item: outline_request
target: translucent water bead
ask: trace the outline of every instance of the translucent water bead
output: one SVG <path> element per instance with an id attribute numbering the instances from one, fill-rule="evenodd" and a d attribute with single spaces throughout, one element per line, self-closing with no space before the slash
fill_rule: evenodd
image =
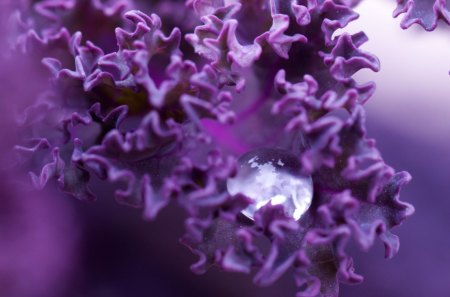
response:
<path id="1" fill-rule="evenodd" d="M 273 205 L 282 205 L 286 214 L 297 220 L 307 211 L 311 204 L 313 195 L 313 185 L 311 176 L 305 176 L 300 173 L 300 163 L 297 157 L 290 152 L 282 149 L 276 149 L 262 148 L 246 153 L 239 158 L 239 164 L 237 176 L 233 178 L 228 179 L 227 186 L 229 193 L 233 195 L 241 193 L 254 200 L 255 202 L 242 211 L 244 215 L 253 220 L 255 212 L 269 202 Z"/>

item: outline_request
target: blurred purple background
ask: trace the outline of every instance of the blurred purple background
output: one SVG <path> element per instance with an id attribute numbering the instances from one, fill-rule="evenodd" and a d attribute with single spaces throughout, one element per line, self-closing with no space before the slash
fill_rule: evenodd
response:
<path id="1" fill-rule="evenodd" d="M 295 296 L 295 287 L 289 273 L 272 287 L 260 288 L 253 285 L 250 276 L 226 273 L 211 269 L 206 275 L 198 276 L 190 272 L 189 265 L 196 261 L 196 257 L 177 241 L 183 231 L 183 215 L 175 205 L 164 210 L 155 222 L 144 222 L 140 211 L 118 205 L 111 197 L 112 190 L 96 180 L 95 187 L 102 187 L 103 195 L 96 203 L 80 202 L 60 194 L 27 192 L 17 193 L 3 185 L 0 194 L 4 198 L 0 208 L 0 297 L 169 297 Z M 387 162 L 397 170 L 407 170 L 413 175 L 413 181 L 403 191 L 401 199 L 416 206 L 416 214 L 394 232 L 401 237 L 400 253 L 392 260 L 383 260 L 383 246 L 379 243 L 368 253 L 360 252 L 356 246 L 351 247 L 357 271 L 366 277 L 364 283 L 357 286 L 341 285 L 341 297 L 402 297 L 421 296 L 450 297 L 450 109 L 450 85 L 448 73 L 450 66 L 450 40 L 447 28 L 429 34 L 415 27 L 403 32 L 399 27 L 399 21 L 389 17 L 395 4 L 385 1 L 365 1 L 360 8 L 361 18 L 351 26 L 350 31 L 364 30 L 371 40 L 363 47 L 378 56 L 383 69 L 377 74 L 367 72 L 356 74 L 361 80 L 369 79 L 377 82 L 378 90 L 367 106 L 368 135 L 376 139 L 378 147 Z M 0 121 L 2 132 L 2 150 L 15 134 L 8 127 L 8 111 Z M 20 237 L 10 231 L 19 227 Z M 2 100 L 8 100 L 2 87 Z"/>

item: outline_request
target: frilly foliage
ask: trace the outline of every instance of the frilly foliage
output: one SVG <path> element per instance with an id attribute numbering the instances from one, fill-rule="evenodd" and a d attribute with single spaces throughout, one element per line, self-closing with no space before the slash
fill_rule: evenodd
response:
<path id="1" fill-rule="evenodd" d="M 117 186 L 115 197 L 119 203 L 142 208 L 145 218 L 154 219 L 165 206 L 175 201 L 186 209 L 186 233 L 182 240 L 200 259 L 191 267 L 194 272 L 203 273 L 213 264 L 229 271 L 254 274 L 254 282 L 259 285 L 270 285 L 293 266 L 299 297 L 338 296 L 338 282 L 359 283 L 363 278 L 354 271 L 352 259 L 344 249 L 351 238 L 366 251 L 378 237 L 385 245 L 388 259 L 396 254 L 399 247 L 398 237 L 389 231 L 413 213 L 413 207 L 399 200 L 400 189 L 411 179 L 407 172 L 397 173 L 383 161 L 372 139 L 366 137 L 364 104 L 374 92 L 374 83 L 358 84 L 351 76 L 361 69 L 379 70 L 378 58 L 358 48 L 368 39 L 363 33 L 332 35 L 359 16 L 351 9 L 359 1 L 307 0 L 287 1 L 187 0 L 182 13 L 168 14 L 163 5 L 181 6 L 179 1 L 146 5 L 143 1 L 45 0 L 16 2 L 10 21 L 9 45 L 22 56 L 31 56 L 42 61 L 49 73 L 49 84 L 17 118 L 21 141 L 15 148 L 22 166 L 30 169 L 31 182 L 39 189 L 55 182 L 61 190 L 81 200 L 94 200 L 98 194 L 88 188 L 93 175 Z M 226 190 L 226 180 L 237 172 L 236 160 L 241 151 L 222 147 L 216 139 L 231 133 L 239 136 L 240 131 L 253 131 L 238 142 L 242 151 L 248 150 L 277 139 L 275 146 L 283 147 L 297 154 L 305 174 L 312 175 L 314 183 L 314 201 L 309 211 L 297 222 L 285 216 L 280 206 L 266 206 L 256 213 L 254 223 L 247 220 L 239 213 L 252 201 L 242 195 L 230 196 Z M 398 13 L 407 11 L 404 27 L 417 20 L 418 1 L 399 1 Z M 425 28 L 435 27 L 435 20 L 421 15 Z M 440 17 L 447 16 L 439 1 L 433 7 Z"/>
<path id="2" fill-rule="evenodd" d="M 450 13 L 447 0 L 397 0 L 397 6 L 393 14 L 394 17 L 404 14 L 401 23 L 401 28 L 406 29 L 414 24 L 418 24 L 427 31 L 433 31 L 437 27 L 439 19 L 450 25 Z"/>

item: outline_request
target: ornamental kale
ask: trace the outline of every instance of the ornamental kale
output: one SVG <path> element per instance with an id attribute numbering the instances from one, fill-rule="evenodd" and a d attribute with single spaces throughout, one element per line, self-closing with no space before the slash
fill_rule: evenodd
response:
<path id="1" fill-rule="evenodd" d="M 401 28 L 406 29 L 414 24 L 418 24 L 428 31 L 432 31 L 436 28 L 438 24 L 438 20 L 441 20 L 450 25 L 450 13 L 447 6 L 449 6 L 445 0 L 397 0 L 397 7 L 393 13 L 394 17 L 396 17 L 401 14 L 405 13 L 405 14 L 401 22 Z"/>
<path id="2" fill-rule="evenodd" d="M 31 88 L 18 95 L 15 146 L 19 166 L 28 170 L 33 185 L 39 189 L 55 186 L 81 200 L 93 200 L 103 194 L 89 189 L 97 177 L 115 188 L 115 198 L 119 203 L 143 209 L 144 218 L 152 220 L 170 203 L 177 203 L 186 210 L 185 233 L 181 240 L 200 259 L 190 268 L 197 273 L 202 273 L 215 264 L 228 271 L 254 274 L 254 283 L 263 286 L 272 284 L 292 267 L 299 297 L 338 296 L 338 283 L 360 283 L 363 278 L 354 271 L 352 258 L 346 251 L 347 242 L 352 239 L 364 250 L 370 249 L 377 237 L 385 244 L 385 256 L 391 259 L 399 250 L 399 238 L 390 231 L 415 212 L 412 206 L 399 200 L 400 189 L 411 179 L 407 172 L 396 172 L 384 162 L 373 140 L 366 137 L 364 105 L 375 91 L 374 83 L 357 83 L 352 76 L 361 69 L 379 70 L 379 59 L 359 47 L 368 40 L 363 32 L 353 34 L 345 33 L 346 25 L 358 17 L 352 8 L 360 1 L 338 0 L 228 0 L 147 1 L 139 0 L 48 0 L 34 1 L 24 0 L 2 4 L 12 12 L 7 20 L 6 41 L 7 47 L 2 53 L 4 62 L 20 61 L 26 73 L 10 73 L 9 81 L 30 80 Z M 283 206 L 273 201 L 259 206 L 253 218 L 244 217 L 242 210 L 257 203 L 259 197 L 247 197 L 244 193 L 230 194 L 226 183 L 237 175 L 241 167 L 239 156 L 261 148 L 277 148 L 294 156 L 299 164 L 298 174 L 311 177 L 313 185 L 312 203 L 307 211 L 297 220 L 287 214 Z M 407 12 L 401 26 L 407 27 L 416 21 L 431 31 L 439 18 L 450 20 L 443 1 L 399 1 L 395 15 Z"/>

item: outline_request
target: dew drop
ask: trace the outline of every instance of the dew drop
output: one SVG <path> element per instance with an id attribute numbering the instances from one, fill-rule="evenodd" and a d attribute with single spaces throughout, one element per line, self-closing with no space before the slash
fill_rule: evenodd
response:
<path id="1" fill-rule="evenodd" d="M 242 211 L 244 215 L 253 220 L 255 212 L 269 202 L 273 205 L 282 205 L 286 215 L 298 220 L 307 211 L 311 204 L 313 195 L 313 187 L 312 178 L 301 174 L 301 166 L 297 157 L 290 152 L 282 149 L 275 149 L 263 148 L 248 152 L 240 157 L 237 175 L 233 178 L 228 179 L 227 184 L 228 192 L 233 195 L 240 193 L 245 195 L 253 200 L 252 204 Z"/>

